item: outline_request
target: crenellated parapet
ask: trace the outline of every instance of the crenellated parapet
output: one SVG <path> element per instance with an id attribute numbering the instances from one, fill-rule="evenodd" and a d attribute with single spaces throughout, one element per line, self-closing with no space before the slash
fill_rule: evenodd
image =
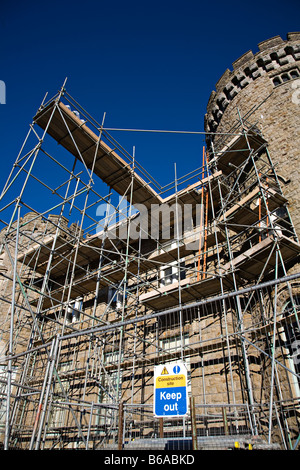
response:
<path id="1" fill-rule="evenodd" d="M 207 106 L 207 113 L 205 116 L 205 130 L 208 132 L 216 132 L 222 117 L 227 107 L 242 90 L 262 76 L 268 75 L 274 86 L 279 85 L 282 81 L 300 78 L 299 66 L 300 60 L 300 32 L 287 33 L 287 39 L 283 40 L 279 35 L 258 44 L 259 51 L 255 54 L 250 50 L 233 62 L 233 71 L 227 69 L 216 84 L 215 91 L 212 91 Z M 287 76 L 282 77 L 280 75 L 281 71 Z"/>

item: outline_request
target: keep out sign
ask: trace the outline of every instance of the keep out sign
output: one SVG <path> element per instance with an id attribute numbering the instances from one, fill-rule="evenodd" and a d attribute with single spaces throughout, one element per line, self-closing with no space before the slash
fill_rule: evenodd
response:
<path id="1" fill-rule="evenodd" d="M 185 364 L 182 362 L 173 363 L 156 366 L 154 372 L 154 415 L 157 417 L 162 417 L 166 416 L 171 417 L 185 416 L 188 412 L 187 401 L 187 370 Z"/>

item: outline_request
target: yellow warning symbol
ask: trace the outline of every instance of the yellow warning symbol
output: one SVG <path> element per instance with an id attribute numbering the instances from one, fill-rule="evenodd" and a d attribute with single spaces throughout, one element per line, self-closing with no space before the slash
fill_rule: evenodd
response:
<path id="1" fill-rule="evenodd" d="M 168 373 L 168 371 L 166 367 L 164 367 L 161 373 L 161 375 L 167 375 Z"/>

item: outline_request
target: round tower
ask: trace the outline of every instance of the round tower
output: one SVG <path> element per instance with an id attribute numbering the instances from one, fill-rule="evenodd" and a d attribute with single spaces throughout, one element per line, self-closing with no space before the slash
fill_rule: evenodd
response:
<path id="1" fill-rule="evenodd" d="M 296 232 L 300 238 L 299 170 L 300 124 L 300 32 L 287 33 L 287 39 L 283 40 L 279 35 L 258 44 L 259 51 L 255 54 L 250 50 L 243 55 L 234 62 L 232 72 L 228 68 L 216 84 L 216 90 L 212 92 L 208 102 L 205 118 L 205 130 L 208 134 L 207 139 L 208 147 L 216 146 L 220 140 L 226 140 L 226 133 L 234 132 L 235 125 L 241 122 L 256 126 L 268 143 L 268 149 L 283 191 L 289 202 L 289 209 Z"/>

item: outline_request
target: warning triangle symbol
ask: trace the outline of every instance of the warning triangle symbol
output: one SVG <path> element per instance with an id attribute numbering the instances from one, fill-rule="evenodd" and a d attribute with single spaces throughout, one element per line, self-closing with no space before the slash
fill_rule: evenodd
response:
<path id="1" fill-rule="evenodd" d="M 168 373 L 168 371 L 166 367 L 164 367 L 161 373 L 161 375 L 167 375 Z"/>

